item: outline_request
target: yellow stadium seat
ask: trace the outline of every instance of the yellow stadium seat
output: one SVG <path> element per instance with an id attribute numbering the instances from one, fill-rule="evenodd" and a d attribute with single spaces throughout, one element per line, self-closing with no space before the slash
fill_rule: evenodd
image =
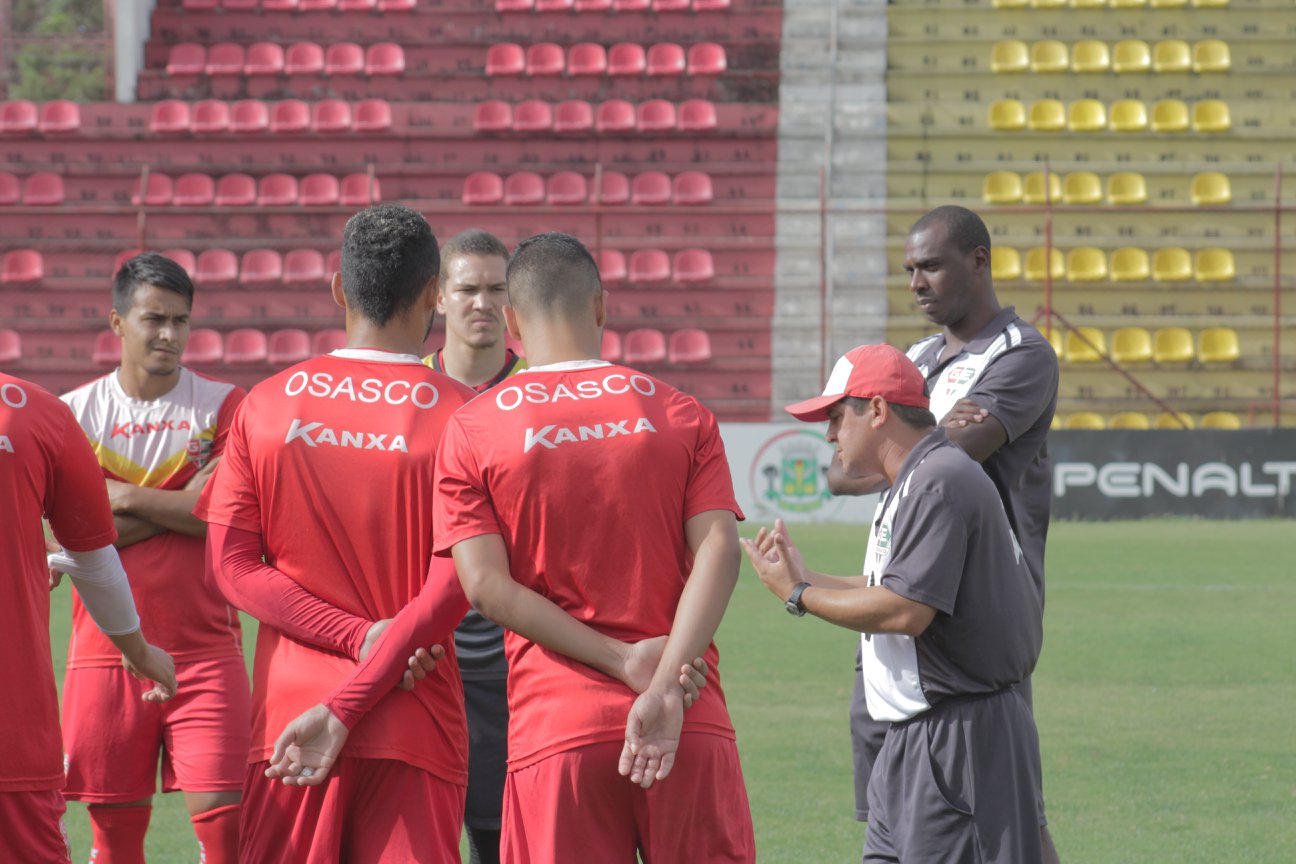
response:
<path id="1" fill-rule="evenodd" d="M 1026 279 L 1030 281 L 1044 281 L 1049 274 L 1053 280 L 1061 280 L 1065 274 L 1065 265 L 1063 253 L 1057 248 L 1051 249 L 1051 261 L 1046 272 L 1045 248 L 1037 247 L 1027 251 L 1024 263 L 1024 274 Z"/>
<path id="2" fill-rule="evenodd" d="M 1112 336 L 1112 357 L 1120 363 L 1141 363 L 1150 361 L 1153 355 L 1152 338 L 1148 330 L 1142 327 L 1131 326 L 1117 329 Z"/>
<path id="3" fill-rule="evenodd" d="M 1154 72 L 1161 73 L 1173 73 L 1186 72 L 1191 69 L 1191 50 L 1185 41 L 1177 39 L 1168 39 L 1157 42 L 1153 50 L 1152 64 Z"/>
<path id="4" fill-rule="evenodd" d="M 1160 430 L 1164 430 L 1193 429 L 1195 425 L 1193 417 L 1191 415 L 1180 413 L 1168 413 L 1162 412 L 1156 417 L 1153 424 L 1154 428 Z"/>
<path id="5" fill-rule="evenodd" d="M 1162 132 L 1174 132 L 1185 131 L 1189 125 L 1189 113 L 1186 103 L 1178 99 L 1165 99 L 1157 102 L 1153 105 L 1151 119 L 1151 127 L 1153 131 Z"/>
<path id="6" fill-rule="evenodd" d="M 1212 205 L 1227 204 L 1231 202 L 1231 188 L 1228 176 L 1219 172 L 1203 172 L 1193 176 L 1190 188 L 1190 197 L 1194 205 Z"/>
<path id="7" fill-rule="evenodd" d="M 1036 131 L 1058 131 L 1064 129 L 1066 125 L 1066 109 L 1061 101 L 1054 99 L 1043 99 L 1035 101 L 1031 106 L 1028 122 L 1029 129 Z"/>
<path id="8" fill-rule="evenodd" d="M 992 49 L 991 68 L 994 73 L 1009 73 L 1026 71 L 1029 67 L 1029 52 L 1025 43 L 1019 40 L 1005 40 L 995 44 Z"/>
<path id="9" fill-rule="evenodd" d="M 1194 72 L 1205 73 L 1228 72 L 1231 67 L 1231 58 L 1228 44 L 1218 39 L 1207 39 L 1199 41 L 1193 46 L 1192 59 L 1192 67 Z"/>
<path id="10" fill-rule="evenodd" d="M 1032 71 L 1039 73 L 1045 73 L 1066 72 L 1069 67 L 1069 60 L 1067 48 L 1063 42 L 1056 40 L 1043 40 L 1034 43 L 1031 47 L 1030 56 L 1030 67 Z"/>
<path id="11" fill-rule="evenodd" d="M 1055 413 L 1051 421 L 1050 426 L 1051 430 L 1063 429 L 1063 423 L 1061 417 Z"/>
<path id="12" fill-rule="evenodd" d="M 982 196 L 985 202 L 993 204 L 1003 204 L 1016 203 L 1022 199 L 1022 181 L 1017 173 L 1005 171 L 995 171 L 986 176 L 983 182 Z"/>
<path id="13" fill-rule="evenodd" d="M 1216 282 L 1229 281 L 1235 278 L 1235 269 L 1234 256 L 1230 250 L 1222 248 L 1205 248 L 1197 251 L 1194 262 L 1194 270 L 1197 282 Z"/>
<path id="14" fill-rule="evenodd" d="M 1114 9 L 1127 8 L 1138 8 L 1146 5 L 1147 0 L 1109 0 L 1109 6 Z"/>
<path id="15" fill-rule="evenodd" d="M 1151 53 L 1148 43 L 1142 40 L 1134 39 L 1128 39 L 1117 42 L 1113 48 L 1112 67 L 1113 71 L 1120 74 L 1148 72 L 1151 67 Z"/>
<path id="16" fill-rule="evenodd" d="M 1119 205 L 1129 205 L 1147 203 L 1147 190 L 1145 178 L 1137 172 L 1118 172 L 1109 176 L 1107 180 L 1107 199 L 1110 204 Z"/>
<path id="17" fill-rule="evenodd" d="M 1229 6 L 1229 0 L 1193 0 L 1192 5 L 1198 8 L 1225 8 Z"/>
<path id="18" fill-rule="evenodd" d="M 993 8 L 1000 9 L 1020 9 L 1028 6 L 1028 0 L 993 0 Z"/>
<path id="19" fill-rule="evenodd" d="M 1017 250 L 1009 247 L 995 246 L 991 253 L 992 279 L 997 281 L 1002 280 L 1007 281 L 1020 279 L 1022 274 L 1021 256 Z"/>
<path id="20" fill-rule="evenodd" d="M 1103 131 L 1107 125 L 1107 119 L 1106 108 L 1101 101 L 1094 99 L 1079 99 L 1069 105 L 1067 126 L 1071 131 L 1080 132 Z"/>
<path id="21" fill-rule="evenodd" d="M 1240 417 L 1236 413 L 1225 411 L 1215 411 L 1205 414 L 1201 419 L 1201 428 L 1206 429 L 1229 430 L 1236 430 L 1241 429 L 1243 425 Z"/>
<path id="22" fill-rule="evenodd" d="M 1030 7 L 1038 9 L 1053 9 L 1064 8 L 1066 5 L 1066 0 L 1030 0 Z"/>
<path id="23" fill-rule="evenodd" d="M 1092 172 L 1081 171 L 1067 174 L 1063 180 L 1062 199 L 1066 204 L 1096 204 L 1101 202 L 1102 196 L 1102 183 L 1098 175 Z"/>
<path id="24" fill-rule="evenodd" d="M 1137 247 L 1121 247 L 1111 252 L 1110 265 L 1111 280 L 1115 282 L 1129 282 L 1146 281 L 1149 277 L 1150 270 L 1149 257 L 1146 251 Z"/>
<path id="25" fill-rule="evenodd" d="M 1202 363 L 1234 363 L 1240 358 L 1240 348 L 1238 334 L 1234 329 L 1227 327 L 1209 327 L 1199 333 L 1197 357 Z"/>
<path id="26" fill-rule="evenodd" d="M 1094 247 L 1077 247 L 1069 251 L 1066 256 L 1067 277 L 1069 282 L 1088 282 L 1101 281 L 1107 279 L 1107 264 L 1106 257 L 1102 250 Z"/>
<path id="27" fill-rule="evenodd" d="M 1081 327 L 1076 330 L 1066 332 L 1065 344 L 1065 357 L 1068 362 L 1082 363 L 1099 362 L 1106 350 L 1105 338 L 1101 330 L 1091 327 Z"/>
<path id="28" fill-rule="evenodd" d="M 1060 357 L 1064 354 L 1064 337 L 1062 331 L 1056 327 L 1048 328 L 1046 337 L 1056 354 Z"/>
<path id="29" fill-rule="evenodd" d="M 1137 99 L 1120 99 L 1111 104 L 1110 128 L 1114 131 L 1128 132 L 1145 130 L 1148 125 L 1147 109 L 1143 102 Z"/>
<path id="30" fill-rule="evenodd" d="M 1152 260 L 1152 276 L 1155 281 L 1164 282 L 1178 282 L 1187 281 L 1192 278 L 1192 259 L 1188 250 L 1177 247 L 1167 247 L 1156 250 Z"/>
<path id="31" fill-rule="evenodd" d="M 1211 99 L 1198 102 L 1193 106 L 1192 125 L 1194 130 L 1198 132 L 1227 132 L 1231 127 L 1231 119 L 1228 104 L 1220 100 Z"/>
<path id="32" fill-rule="evenodd" d="M 1104 419 L 1101 414 L 1093 412 L 1078 412 L 1067 417 L 1064 428 L 1068 430 L 1101 430 L 1106 428 Z"/>
<path id="33" fill-rule="evenodd" d="M 1181 8 L 1187 5 L 1187 0 L 1149 0 L 1149 6 L 1153 8 L 1159 8 L 1163 9 L 1170 8 Z"/>
<path id="34" fill-rule="evenodd" d="M 1112 416 L 1108 427 L 1112 429 L 1137 430 L 1148 430 L 1151 424 L 1147 416 L 1140 412 L 1121 412 Z"/>
<path id="35" fill-rule="evenodd" d="M 1044 172 L 1031 172 L 1025 176 L 1023 183 L 1023 202 L 1030 204 L 1040 204 L 1049 202 L 1058 203 L 1062 197 L 1062 183 L 1058 174 L 1049 172 L 1047 186 L 1046 185 Z"/>
<path id="36" fill-rule="evenodd" d="M 1190 363 L 1195 356 L 1192 335 L 1187 329 L 1179 327 L 1165 327 L 1157 330 L 1153 338 L 1153 359 L 1158 363 L 1167 364 Z"/>
<path id="37" fill-rule="evenodd" d="M 989 124 L 992 129 L 1003 131 L 1013 131 L 1023 129 L 1026 125 L 1026 113 L 1024 105 L 1019 99 L 999 99 L 990 104 L 988 116 Z"/>
<path id="38" fill-rule="evenodd" d="M 1071 68 L 1074 73 L 1103 73 L 1109 70 L 1110 64 L 1110 51 L 1106 43 L 1098 40 L 1082 40 L 1073 45 L 1071 51 Z"/>
<path id="39" fill-rule="evenodd" d="M 1096 9 L 1106 7 L 1106 0 L 1070 0 L 1070 7 L 1080 9 Z"/>

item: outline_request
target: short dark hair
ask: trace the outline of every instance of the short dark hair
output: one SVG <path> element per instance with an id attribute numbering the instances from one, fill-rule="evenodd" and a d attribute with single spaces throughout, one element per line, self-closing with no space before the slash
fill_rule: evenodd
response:
<path id="1" fill-rule="evenodd" d="M 532 237 L 519 244 L 508 264 L 507 281 L 510 303 L 521 311 L 570 313 L 578 310 L 603 289 L 596 262 L 588 250 L 577 238 L 563 233 L 549 232 Z"/>
<path id="2" fill-rule="evenodd" d="M 907 425 L 915 429 L 927 429 L 935 426 L 937 422 L 935 417 L 929 409 L 906 405 L 892 402 L 887 402 L 889 409 Z M 871 400 L 860 397 L 848 396 L 844 399 L 845 404 L 857 415 L 863 414 Z"/>
<path id="3" fill-rule="evenodd" d="M 957 205 L 947 205 L 933 209 L 921 217 L 911 228 L 909 234 L 912 235 L 928 228 L 935 224 L 941 224 L 946 227 L 949 239 L 954 242 L 958 249 L 965 254 L 971 252 L 978 247 L 984 247 L 988 252 L 991 248 L 991 240 L 989 232 L 983 220 L 973 211 Z"/>
<path id="4" fill-rule="evenodd" d="M 112 308 L 120 315 L 126 315 L 132 307 L 136 291 L 140 285 L 154 285 L 181 295 L 191 308 L 195 289 L 189 274 L 176 262 L 156 252 L 143 252 L 125 261 L 114 276 Z"/>
<path id="5" fill-rule="evenodd" d="M 465 256 L 498 257 L 508 262 L 509 256 L 508 249 L 498 237 L 482 229 L 470 228 L 454 236 L 441 247 L 440 256 L 441 261 L 440 277 L 443 282 L 448 276 L 447 268 L 454 259 Z"/>
<path id="6" fill-rule="evenodd" d="M 416 211 L 398 204 L 381 204 L 361 210 L 349 219 L 344 230 L 341 263 L 342 286 L 349 305 L 374 324 L 382 326 L 394 317 L 408 310 L 427 285 L 439 273 L 440 261 L 436 238 L 425 218 Z"/>

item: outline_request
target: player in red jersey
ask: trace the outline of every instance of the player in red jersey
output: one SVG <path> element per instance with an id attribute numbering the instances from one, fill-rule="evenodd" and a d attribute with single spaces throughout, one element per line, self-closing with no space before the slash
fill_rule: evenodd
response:
<path id="1" fill-rule="evenodd" d="M 420 591 L 432 557 L 432 484 L 435 449 L 450 413 L 476 394 L 421 363 L 419 355 L 434 315 L 439 258 L 435 238 L 423 216 L 405 207 L 384 204 L 358 213 L 346 224 L 341 273 L 334 276 L 332 296 L 346 310 L 347 347 L 289 368 L 252 389 L 234 421 L 228 452 L 195 510 L 209 525 L 209 572 L 232 602 L 261 619 L 253 676 L 253 741 L 247 774 L 239 862 L 301 862 L 457 861 L 466 777 L 467 737 L 458 672 L 453 662 L 440 665 L 436 680 L 412 692 L 391 691 L 356 730 L 348 757 L 323 787 L 293 790 L 263 776 L 278 730 L 349 675 L 381 626 Z"/>
<path id="2" fill-rule="evenodd" d="M 196 374 L 179 364 L 188 338 L 194 287 L 182 267 L 157 253 L 144 253 L 126 261 L 115 275 L 109 324 L 123 342 L 119 368 L 63 396 L 99 458 L 118 529 L 117 546 L 151 638 L 175 657 L 181 696 L 164 705 L 142 704 L 138 698 L 142 685 L 121 670 L 115 648 L 97 631 L 79 600 L 75 602 L 63 707 L 68 799 L 88 802 L 95 864 L 136 864 L 144 861 L 144 842 L 162 754 L 162 791 L 182 790 L 202 853 L 209 864 L 234 864 L 241 781 L 249 731 L 249 689 L 237 614 L 203 580 L 205 525 L 191 514 L 199 490 L 222 453 L 228 428 L 243 391 L 233 385 Z M 116 717 L 112 725 L 101 722 L 105 714 Z"/>
<path id="3" fill-rule="evenodd" d="M 638 849 L 646 861 L 754 861 L 752 828 L 734 736 L 719 681 L 713 637 L 737 577 L 740 556 L 732 482 L 715 418 L 697 402 L 654 378 L 599 360 L 606 301 L 592 256 L 574 237 L 547 233 L 521 244 L 508 267 L 509 329 L 522 340 L 532 367 L 461 409 L 448 424 L 438 456 L 434 533 L 437 554 L 451 554 L 468 597 L 483 614 L 505 626 L 509 666 L 509 767 L 503 818 L 503 859 L 512 863 L 631 860 Z M 350 682 L 285 729 L 270 772 L 300 786 L 319 782 L 375 696 L 390 686 L 404 659 L 396 649 L 410 631 L 436 632 L 455 612 L 448 590 L 434 592 L 429 585 Z M 707 686 L 687 716 L 678 671 L 700 654 L 709 668 Z M 631 644 L 667 636 L 659 659 L 636 675 Z"/>
<path id="4" fill-rule="evenodd" d="M 84 607 L 132 673 L 158 682 L 141 692 L 141 698 L 154 703 L 170 699 L 176 689 L 174 665 L 169 655 L 145 641 L 127 579 L 112 544 L 117 536 L 100 467 L 72 415 L 51 393 L 24 381 L 0 372 L 0 499 L 6 502 L 5 516 L 0 522 L 0 577 L 4 582 L 5 602 L 0 604 L 0 652 L 13 660 L 2 673 L 6 697 L 0 704 L 0 860 L 28 864 L 68 864 L 70 856 L 61 818 L 65 810 L 58 705 L 50 653 L 49 593 L 61 571 L 70 573 Z M 52 558 L 60 571 L 47 571 L 42 516 L 46 517 L 62 550 Z"/>

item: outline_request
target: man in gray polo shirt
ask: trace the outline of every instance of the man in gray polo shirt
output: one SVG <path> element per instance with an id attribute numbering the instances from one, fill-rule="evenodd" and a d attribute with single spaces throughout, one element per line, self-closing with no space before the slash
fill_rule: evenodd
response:
<path id="1" fill-rule="evenodd" d="M 928 407 L 924 377 L 910 360 L 888 345 L 857 347 L 838 361 L 823 395 L 787 408 L 796 418 L 812 422 L 829 420 L 827 439 L 838 446 L 838 460 L 848 475 L 882 477 L 888 487 L 871 530 L 863 577 L 838 577 L 807 570 L 782 521 L 743 544 L 764 584 L 797 616 L 807 612 L 862 634 L 863 683 L 870 714 L 889 724 L 868 788 L 870 817 L 864 855 L 865 862 L 996 862 L 1031 864 L 1043 861 L 1038 819 L 1039 749 L 1033 717 L 1017 686 L 1033 669 L 1042 643 L 1042 597 L 993 484 L 982 469 L 938 427 Z"/>

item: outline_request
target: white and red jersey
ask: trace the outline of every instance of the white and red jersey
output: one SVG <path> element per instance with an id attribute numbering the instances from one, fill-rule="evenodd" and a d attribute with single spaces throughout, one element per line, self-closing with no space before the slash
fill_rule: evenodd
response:
<path id="1" fill-rule="evenodd" d="M 692 562 L 683 527 L 689 518 L 709 510 L 730 510 L 741 519 L 717 422 L 707 409 L 665 383 L 631 369 L 597 360 L 528 369 L 474 400 L 450 419 L 438 457 L 435 533 L 436 553 L 446 555 L 457 542 L 485 534 L 502 534 L 514 579 L 606 635 L 632 642 L 669 633 Z M 514 771 L 559 752 L 589 744 L 621 740 L 635 693 L 618 681 L 509 632 L 505 637 L 509 668 L 509 763 Z M 713 643 L 704 654 L 711 670 L 701 699 L 685 715 L 684 730 L 734 737 L 718 675 L 718 656 Z"/>
<path id="2" fill-rule="evenodd" d="M 125 393 L 115 371 L 60 397 L 69 405 L 96 455 L 105 477 L 155 489 L 181 490 L 204 465 L 223 452 L 227 433 L 244 391 L 232 384 L 212 379 L 181 367 L 179 379 L 173 390 L 155 400 L 138 400 Z M 167 531 L 119 550 L 134 594 L 146 637 L 180 663 L 242 655 L 241 631 L 236 611 L 205 585 L 205 538 Z M 98 630 L 78 598 L 74 600 L 73 623 L 68 668 L 117 666 L 121 653 Z"/>
<path id="3" fill-rule="evenodd" d="M 266 562 L 330 605 L 372 621 L 393 617 L 420 592 L 431 559 L 434 455 L 449 415 L 475 395 L 470 389 L 423 365 L 418 357 L 370 350 L 344 349 L 294 366 L 255 386 L 236 415 L 225 456 L 194 510 L 204 520 L 261 535 Z M 454 662 L 438 665 L 437 680 L 423 683 L 414 692 L 392 691 L 353 731 L 347 744 L 347 756 L 401 760 L 452 782 L 465 783 L 467 737 L 459 675 Z M 357 667 L 351 659 L 288 638 L 270 625 L 259 629 L 253 676 L 252 762 L 269 759 L 276 738 L 289 721 L 319 702 Z"/>
<path id="4" fill-rule="evenodd" d="M 5 516 L 0 522 L 0 579 L 6 599 L 0 605 L 0 651 L 11 660 L 2 674 L 6 696 L 0 706 L 0 792 L 54 790 L 63 786 L 62 747 L 49 637 L 50 603 L 42 516 L 47 517 L 56 540 L 70 551 L 88 551 L 110 545 L 117 537 L 101 472 L 72 414 L 54 395 L 29 383 L 0 372 L 0 500 L 5 501 Z"/>

